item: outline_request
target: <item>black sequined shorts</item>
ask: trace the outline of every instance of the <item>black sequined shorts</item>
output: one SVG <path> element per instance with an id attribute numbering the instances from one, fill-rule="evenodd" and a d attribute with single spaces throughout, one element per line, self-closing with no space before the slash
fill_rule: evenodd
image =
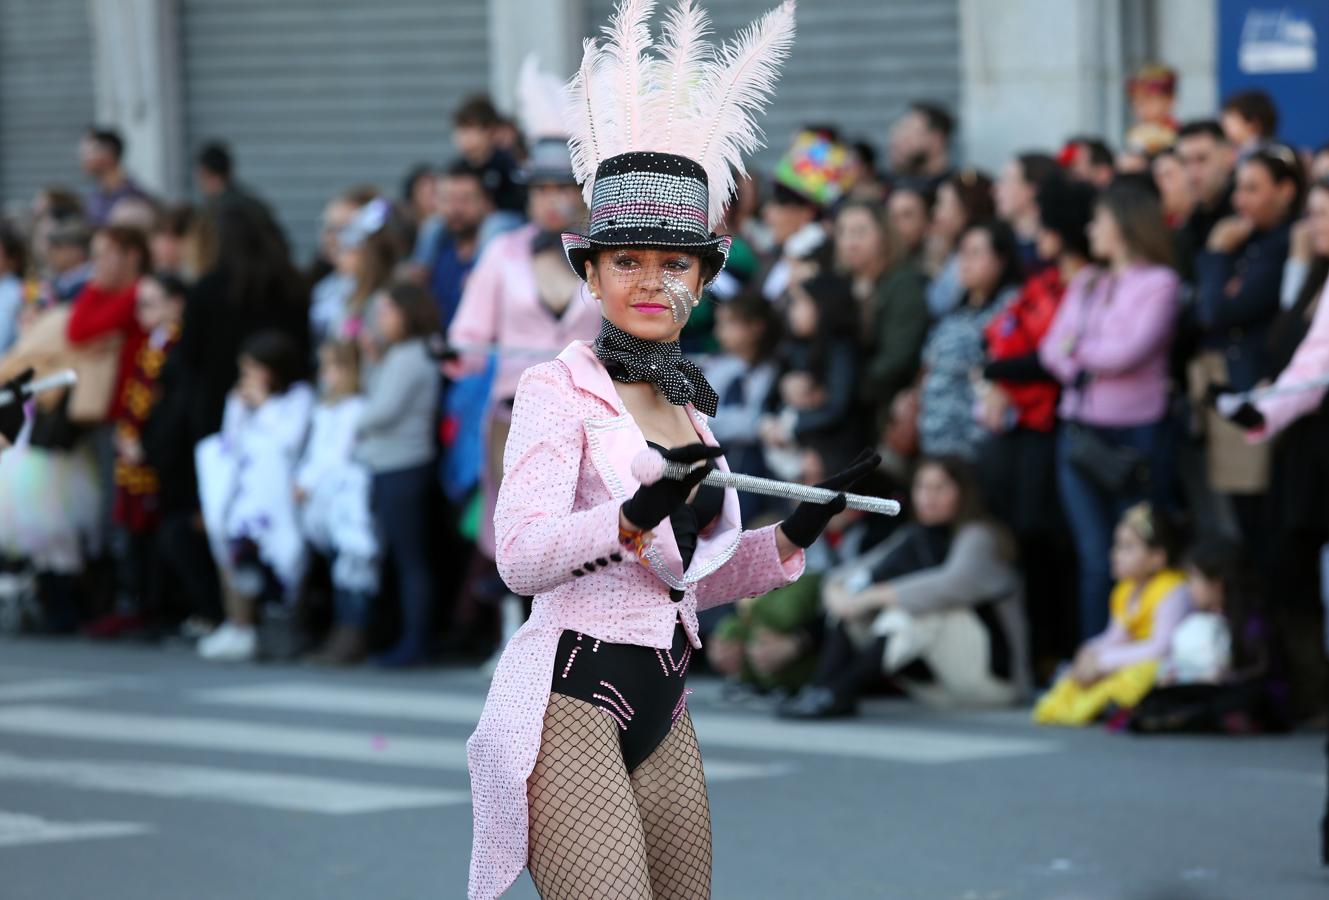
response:
<path id="1" fill-rule="evenodd" d="M 557 650 L 551 691 L 590 703 L 605 712 L 617 724 L 623 757 L 628 772 L 634 771 L 664 739 L 685 710 L 686 696 L 685 679 L 693 651 L 681 622 L 676 622 L 671 647 L 665 650 L 631 644 L 610 643 L 570 630 L 563 631 Z"/>

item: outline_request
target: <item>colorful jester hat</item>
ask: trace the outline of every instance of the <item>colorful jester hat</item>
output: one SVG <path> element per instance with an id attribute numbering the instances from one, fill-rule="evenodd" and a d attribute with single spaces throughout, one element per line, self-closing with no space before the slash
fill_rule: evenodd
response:
<path id="1" fill-rule="evenodd" d="M 584 190 L 590 213 L 589 234 L 563 233 L 562 240 L 569 262 L 580 277 L 586 278 L 585 261 L 598 249 L 617 246 L 639 246 L 686 250 L 701 257 L 712 278 L 723 267 L 731 238 L 714 234 L 738 177 L 744 174 L 743 156 L 761 147 L 761 132 L 753 118 L 765 108 L 794 36 L 794 1 L 786 0 L 719 48 L 710 44 L 707 14 L 690 0 L 683 0 L 666 15 L 657 53 L 647 24 L 655 0 L 621 0 L 600 44 L 587 38 L 580 68 L 568 86 L 573 171 Z"/>

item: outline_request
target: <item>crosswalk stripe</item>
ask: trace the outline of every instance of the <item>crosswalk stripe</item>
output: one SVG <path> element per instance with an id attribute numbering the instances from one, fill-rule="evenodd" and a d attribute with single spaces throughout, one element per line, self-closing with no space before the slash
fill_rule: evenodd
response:
<path id="1" fill-rule="evenodd" d="M 206 718 L 152 716 L 67 707 L 30 705 L 0 707 L 0 732 L 127 744 L 144 744 L 253 754 L 325 759 L 380 765 L 463 771 L 467 769 L 464 739 L 433 738 Z M 734 760 L 706 759 L 707 779 L 717 781 L 769 776 L 784 771 L 783 767 Z"/>
<path id="2" fill-rule="evenodd" d="M 387 690 L 297 682 L 197 690 L 191 697 L 208 703 L 300 711 L 474 725 L 479 720 L 484 698 L 463 695 L 401 690 Z"/>
<path id="3" fill-rule="evenodd" d="M 63 699 L 93 695 L 106 691 L 109 686 L 106 681 L 89 679 L 69 678 L 48 678 L 0 684 L 0 702 L 27 702 L 38 700 Z"/>
<path id="4" fill-rule="evenodd" d="M 243 771 L 209 767 L 114 761 L 31 759 L 0 753 L 0 780 L 58 785 L 64 787 L 185 799 L 212 800 L 298 812 L 343 815 L 439 806 L 469 802 L 469 792 L 461 790 L 427 790 L 422 788 L 358 782 L 283 773 Z"/>
<path id="5" fill-rule="evenodd" d="M 133 836 L 152 832 L 152 828 L 146 824 L 130 822 L 55 822 L 31 815 L 0 810 L 0 848 L 21 846 L 31 844 L 62 842 L 88 839 Z"/>
<path id="6" fill-rule="evenodd" d="M 1050 752 L 1060 749 L 1060 743 L 1050 739 L 967 733 L 952 733 L 880 723 L 825 722 L 801 723 L 713 712 L 692 707 L 693 721 L 703 746 L 718 746 L 745 750 L 841 756 L 923 764 L 942 764 Z M 207 703 L 372 717 L 393 717 L 443 723 L 474 725 L 483 703 L 478 698 L 411 691 L 356 688 L 297 682 L 204 690 L 192 695 Z"/>

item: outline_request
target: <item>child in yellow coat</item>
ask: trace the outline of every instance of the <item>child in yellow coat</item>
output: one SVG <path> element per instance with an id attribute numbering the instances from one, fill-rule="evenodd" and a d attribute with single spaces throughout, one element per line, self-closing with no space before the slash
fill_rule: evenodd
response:
<path id="1" fill-rule="evenodd" d="M 1111 621 L 1106 631 L 1081 647 L 1071 668 L 1035 706 L 1033 717 L 1039 724 L 1080 725 L 1091 723 L 1111 705 L 1130 709 L 1152 689 L 1161 662 L 1169 646 L 1173 631 L 1190 606 L 1184 574 L 1173 566 L 1178 546 L 1177 535 L 1166 519 L 1155 514 L 1148 504 L 1140 504 L 1128 510 L 1115 530 L 1111 564 L 1116 583 L 1110 597 Z"/>

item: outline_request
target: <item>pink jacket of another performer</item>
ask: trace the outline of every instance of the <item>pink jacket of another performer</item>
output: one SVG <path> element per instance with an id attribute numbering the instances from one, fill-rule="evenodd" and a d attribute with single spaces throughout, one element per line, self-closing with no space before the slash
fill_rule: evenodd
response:
<path id="1" fill-rule="evenodd" d="M 532 365 L 552 359 L 573 339 L 594 339 L 599 330 L 600 310 L 579 291 L 559 318 L 540 302 L 532 265 L 531 245 L 538 228 L 533 224 L 496 236 L 485 249 L 469 279 L 447 335 L 450 345 L 495 344 L 519 351 L 500 357 L 491 396 L 500 401 L 514 396 L 521 373 Z M 487 358 L 484 353 L 461 353 L 461 372 L 469 374 L 483 369 Z"/>
<path id="2" fill-rule="evenodd" d="M 1329 376 L 1329 284 L 1325 285 L 1319 298 L 1315 316 L 1307 333 L 1297 348 L 1289 364 L 1279 376 L 1274 386 L 1280 388 Z M 1270 396 L 1259 400 L 1254 404 L 1265 418 L 1264 427 L 1250 434 L 1253 440 L 1268 440 L 1298 419 L 1319 407 L 1326 395 L 1326 387 Z"/>
<path id="3" fill-rule="evenodd" d="M 631 461 L 647 446 L 644 437 L 623 404 L 605 368 L 586 342 L 576 341 L 552 361 L 532 367 L 520 378 L 495 520 L 498 570 L 514 593 L 535 596 L 532 616 L 508 644 L 493 679 L 482 717 L 468 744 L 475 826 L 468 896 L 485 900 L 500 896 L 526 867 L 528 826 L 526 783 L 537 758 L 559 637 L 568 628 L 607 641 L 667 649 L 679 617 L 693 646 L 699 648 L 697 611 L 788 585 L 803 573 L 803 553 L 780 560 L 773 525 L 752 532 L 741 529 L 737 494 L 726 489 L 720 518 L 702 535 L 686 572 L 667 520 L 655 530 L 645 565 L 618 543 L 619 506 L 640 486 L 631 473 Z M 700 441 L 716 444 L 703 415 L 687 407 Z M 685 591 L 680 602 L 671 601 L 670 587 Z"/>

